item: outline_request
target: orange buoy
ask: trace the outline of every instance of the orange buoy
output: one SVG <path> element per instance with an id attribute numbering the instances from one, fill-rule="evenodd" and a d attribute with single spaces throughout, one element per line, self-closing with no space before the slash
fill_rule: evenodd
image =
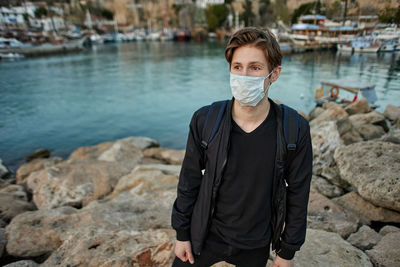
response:
<path id="1" fill-rule="evenodd" d="M 339 94 L 339 88 L 337 87 L 332 87 L 330 91 L 331 97 L 337 97 Z"/>
<path id="2" fill-rule="evenodd" d="M 323 97 L 323 92 L 322 88 L 319 88 L 315 90 L 315 97 L 318 99 L 322 97 Z"/>

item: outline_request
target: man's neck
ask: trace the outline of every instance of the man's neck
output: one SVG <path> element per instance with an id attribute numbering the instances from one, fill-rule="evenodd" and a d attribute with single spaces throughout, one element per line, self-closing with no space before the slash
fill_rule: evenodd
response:
<path id="1" fill-rule="evenodd" d="M 249 106 L 241 106 L 237 100 L 234 100 L 232 111 L 232 117 L 237 124 L 246 132 L 250 132 L 259 126 L 267 117 L 271 107 L 270 103 L 266 95 L 255 107 Z"/>

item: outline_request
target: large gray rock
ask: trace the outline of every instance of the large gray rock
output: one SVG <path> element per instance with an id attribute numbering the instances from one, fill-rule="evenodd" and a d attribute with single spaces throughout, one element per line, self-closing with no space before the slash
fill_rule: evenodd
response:
<path id="1" fill-rule="evenodd" d="M 329 197 L 330 198 L 339 196 L 344 194 L 344 193 L 343 189 L 337 186 L 332 184 L 325 179 L 321 177 L 313 175 L 312 177 L 311 184 L 316 190 L 325 196 Z"/>
<path id="2" fill-rule="evenodd" d="M 382 227 L 379 232 L 380 235 L 383 236 L 389 233 L 398 232 L 400 232 L 400 228 L 390 225 L 385 225 L 387 226 Z"/>
<path id="3" fill-rule="evenodd" d="M 385 109 L 384 114 L 384 116 L 388 118 L 389 120 L 393 122 L 398 118 L 400 117 L 400 108 L 399 106 L 395 106 L 390 104 L 388 104 Z"/>
<path id="4" fill-rule="evenodd" d="M 77 207 L 85 206 L 93 200 L 102 198 L 111 193 L 120 178 L 130 172 L 137 165 L 142 161 L 143 157 L 142 151 L 131 143 L 129 139 L 125 139 L 112 142 L 103 143 L 93 147 L 81 147 L 74 151 L 67 160 L 61 162 L 51 166 L 46 166 L 41 170 L 33 172 L 26 179 L 27 185 L 33 194 L 33 201 L 39 209 L 53 208 L 65 205 Z"/>
<path id="5" fill-rule="evenodd" d="M 346 132 L 342 135 L 341 134 L 341 139 L 342 139 L 344 144 L 347 145 L 354 143 L 360 142 L 364 140 L 360 133 L 355 129 L 353 127 L 351 130 Z"/>
<path id="6" fill-rule="evenodd" d="M 365 250 L 370 249 L 378 243 L 382 237 L 382 236 L 366 225 L 363 225 L 356 233 L 352 233 L 348 238 L 347 241 L 351 243 L 354 246 L 364 251 Z"/>
<path id="7" fill-rule="evenodd" d="M 116 194 L 111 194 L 102 200 L 94 200 L 80 210 L 67 206 L 51 209 L 43 209 L 33 212 L 26 212 L 15 217 L 6 228 L 8 240 L 7 247 L 7 252 L 11 255 L 18 257 L 33 257 L 56 251 L 55 257 L 52 257 L 47 266 L 57 266 L 52 264 L 58 261 L 67 263 L 85 257 L 99 257 L 104 261 L 107 254 L 102 250 L 112 246 L 112 241 L 106 241 L 110 238 L 116 242 L 114 251 L 134 250 L 131 255 L 135 255 L 147 246 L 151 251 L 152 257 L 158 253 L 152 249 L 162 245 L 157 241 L 160 234 L 154 233 L 154 237 L 149 236 L 149 243 L 144 242 L 143 246 L 136 244 L 134 240 L 130 241 L 119 239 L 125 232 L 127 237 L 133 239 L 151 229 L 161 229 L 163 233 L 165 229 L 170 229 L 171 208 L 176 197 L 176 187 L 179 179 L 172 174 L 177 173 L 177 169 L 159 166 L 155 169 L 151 169 L 143 165 L 122 179 L 120 184 L 115 189 Z M 101 258 L 95 251 L 94 239 L 105 243 L 98 253 L 105 253 Z M 84 266 L 94 266 L 97 262 L 95 258 L 84 259 Z M 87 249 L 78 254 L 74 248 L 91 243 Z M 117 252 L 113 257 L 118 262 L 123 260 Z M 169 254 L 170 243 L 166 245 Z M 168 233 L 169 240 L 174 240 Z M 155 238 L 157 242 L 150 240 Z"/>
<path id="8" fill-rule="evenodd" d="M 391 142 L 396 144 L 400 144 L 400 128 L 398 128 L 392 127 L 385 135 L 381 136 L 380 140 L 388 142 Z"/>
<path id="9" fill-rule="evenodd" d="M 309 117 L 310 121 L 314 119 L 324 112 L 326 110 L 321 107 L 316 107 L 309 113 Z"/>
<path id="10" fill-rule="evenodd" d="M 313 126 L 310 130 L 312 142 L 313 154 L 313 170 L 314 174 L 320 175 L 323 168 L 329 168 L 335 165 L 333 158 L 333 154 L 336 148 L 343 144 L 338 132 L 335 122 L 331 121 L 325 121 Z"/>
<path id="11" fill-rule="evenodd" d="M 87 267 L 108 266 L 155 266 L 166 267 L 172 265 L 174 244 L 175 231 L 171 229 L 162 229 L 142 231 L 137 231 L 133 229 L 116 229 L 113 231 L 105 231 L 94 226 L 88 231 L 77 231 L 66 240 L 63 243 L 41 266 L 45 267 L 64 266 L 83 266 Z"/>
<path id="12" fill-rule="evenodd" d="M 353 267 L 357 266 L 368 267 L 372 267 L 372 265 L 366 254 L 346 241 L 341 238 L 341 236 L 335 233 L 328 232 L 321 230 L 307 229 L 305 242 L 301 248 L 296 254 L 293 260 L 295 267 L 302 267 L 319 266 L 328 267 L 335 267 L 339 266 L 344 267 Z"/>
<path id="13" fill-rule="evenodd" d="M 165 148 L 157 147 L 159 148 L 151 148 L 144 150 L 144 156 L 147 157 L 158 159 L 168 164 L 170 164 L 181 165 L 183 161 L 185 154 L 185 150 L 177 150 Z"/>
<path id="14" fill-rule="evenodd" d="M 127 137 L 120 140 L 123 141 L 127 141 L 131 143 L 133 145 L 137 147 L 142 150 L 153 147 L 159 147 L 160 145 L 157 140 L 151 138 L 145 137 Z"/>
<path id="15" fill-rule="evenodd" d="M 42 158 L 49 158 L 51 153 L 48 149 L 37 149 L 35 152 L 29 155 L 25 158 L 28 162 L 35 159 Z"/>
<path id="16" fill-rule="evenodd" d="M 354 214 L 349 211 L 345 210 L 326 197 L 311 188 L 308 207 L 307 227 L 314 229 L 321 229 L 326 231 L 335 232 L 339 234 L 344 238 L 348 237 L 352 233 L 356 231 L 359 220 Z"/>
<path id="17" fill-rule="evenodd" d="M 379 138 L 385 134 L 385 133 L 384 129 L 380 126 L 371 124 L 363 124 L 361 125 L 355 127 L 355 128 L 360 134 L 363 138 L 365 140 L 370 140 Z"/>
<path id="18" fill-rule="evenodd" d="M 357 114 L 349 116 L 349 119 L 353 125 L 353 126 L 360 134 L 365 140 L 369 140 L 373 139 L 378 138 L 384 134 L 390 129 L 387 127 L 384 115 L 375 111 L 371 111 L 371 112 L 363 114 Z"/>
<path id="19" fill-rule="evenodd" d="M 85 225 L 86 221 L 79 221 L 79 217 L 75 215 L 78 210 L 74 208 L 65 206 L 56 209 L 31 211 L 20 214 L 14 218 L 6 228 L 7 243 L 6 248 L 8 254 L 18 257 L 33 257 L 40 256 L 44 254 L 52 252 L 57 249 L 68 236 L 71 229 L 75 228 L 79 228 L 79 223 Z"/>
<path id="20" fill-rule="evenodd" d="M 370 107 L 365 97 L 362 97 L 361 99 L 354 102 L 345 107 L 346 112 L 350 115 L 351 115 L 359 113 L 366 113 L 370 111 Z"/>
<path id="21" fill-rule="evenodd" d="M 378 207 L 367 201 L 362 198 L 358 193 L 353 191 L 336 198 L 333 198 L 332 201 L 341 206 L 345 209 L 350 211 L 357 215 L 361 223 L 370 225 L 371 221 L 388 222 L 400 223 L 400 213 L 395 211 L 380 207 Z"/>
<path id="22" fill-rule="evenodd" d="M 370 250 L 367 250 L 366 253 L 368 255 L 375 266 L 386 267 L 393 267 L 400 266 L 400 257 L 399 248 L 400 232 L 396 232 L 394 233 L 389 233 L 382 237 L 378 244 Z"/>
<path id="23" fill-rule="evenodd" d="M 25 179 L 33 172 L 38 171 L 44 168 L 45 167 L 50 167 L 62 161 L 62 158 L 58 157 L 53 157 L 51 158 L 40 158 L 34 159 L 26 163 L 25 163 L 18 168 L 16 175 L 16 182 L 19 184 L 26 183 Z"/>
<path id="24" fill-rule="evenodd" d="M 35 205 L 29 201 L 26 193 L 23 187 L 19 185 L 12 184 L 0 189 L 0 218 L 7 222 L 19 214 L 27 211 L 31 211 L 36 209 Z"/>
<path id="25" fill-rule="evenodd" d="M 322 122 L 331 121 L 338 121 L 344 119 L 348 117 L 348 113 L 339 105 L 337 104 L 333 104 L 330 106 L 309 123 L 311 127 L 318 125 Z"/>
<path id="26" fill-rule="evenodd" d="M 5 267 L 37 267 L 40 265 L 35 262 L 31 260 L 21 260 L 19 261 L 13 262 L 9 264 L 2 266 Z"/>
<path id="27" fill-rule="evenodd" d="M 398 175 L 400 172 L 400 145 L 381 141 L 367 141 L 345 146 L 341 146 L 335 151 L 334 156 L 337 165 L 339 169 L 341 178 L 351 184 L 362 197 L 375 205 L 395 210 L 400 212 L 400 181 Z"/>

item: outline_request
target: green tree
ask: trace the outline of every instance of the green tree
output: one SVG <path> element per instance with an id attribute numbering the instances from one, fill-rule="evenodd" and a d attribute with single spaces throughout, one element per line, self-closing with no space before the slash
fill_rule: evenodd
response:
<path id="1" fill-rule="evenodd" d="M 252 1 L 250 0 L 245 0 L 245 2 L 243 4 L 244 11 L 241 15 L 241 19 L 245 22 L 245 25 L 246 27 L 252 25 L 252 17 L 254 17 L 254 13 L 252 11 Z"/>
<path id="2" fill-rule="evenodd" d="M 312 2 L 303 4 L 301 5 L 296 9 L 294 11 L 292 15 L 291 23 L 293 24 L 297 23 L 299 17 L 303 15 L 314 14 L 318 14 L 325 15 L 325 6 L 319 1 L 315 1 L 317 2 Z"/>
<path id="3" fill-rule="evenodd" d="M 44 7 L 40 7 L 38 8 L 34 11 L 34 13 L 36 18 L 39 18 L 46 17 L 48 13 L 48 10 Z"/>
<path id="4" fill-rule="evenodd" d="M 226 20 L 229 13 L 229 11 L 227 7 L 223 4 L 219 4 L 215 5 L 209 5 L 206 9 L 206 18 L 209 30 L 210 31 L 214 31 L 219 27 L 223 26 Z"/>
<path id="5" fill-rule="evenodd" d="M 378 17 L 380 22 L 385 23 L 396 23 L 395 20 L 397 20 L 397 25 L 398 23 L 400 12 L 399 10 L 400 8 L 399 6 L 397 9 L 389 7 L 386 7 L 386 8 L 380 11 Z M 397 15 L 397 19 L 396 18 Z"/>

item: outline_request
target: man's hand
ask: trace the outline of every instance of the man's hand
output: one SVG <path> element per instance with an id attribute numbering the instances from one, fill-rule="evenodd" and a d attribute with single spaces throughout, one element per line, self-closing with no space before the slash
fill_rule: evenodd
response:
<path id="1" fill-rule="evenodd" d="M 191 264 L 194 264 L 194 259 L 191 248 L 191 242 L 189 241 L 181 241 L 177 240 L 176 242 L 175 251 L 175 255 L 184 262 L 186 262 L 188 259 Z"/>
<path id="2" fill-rule="evenodd" d="M 274 262 L 273 263 L 272 267 L 294 267 L 294 264 L 292 260 L 287 260 L 282 258 L 277 255 L 275 258 Z"/>

